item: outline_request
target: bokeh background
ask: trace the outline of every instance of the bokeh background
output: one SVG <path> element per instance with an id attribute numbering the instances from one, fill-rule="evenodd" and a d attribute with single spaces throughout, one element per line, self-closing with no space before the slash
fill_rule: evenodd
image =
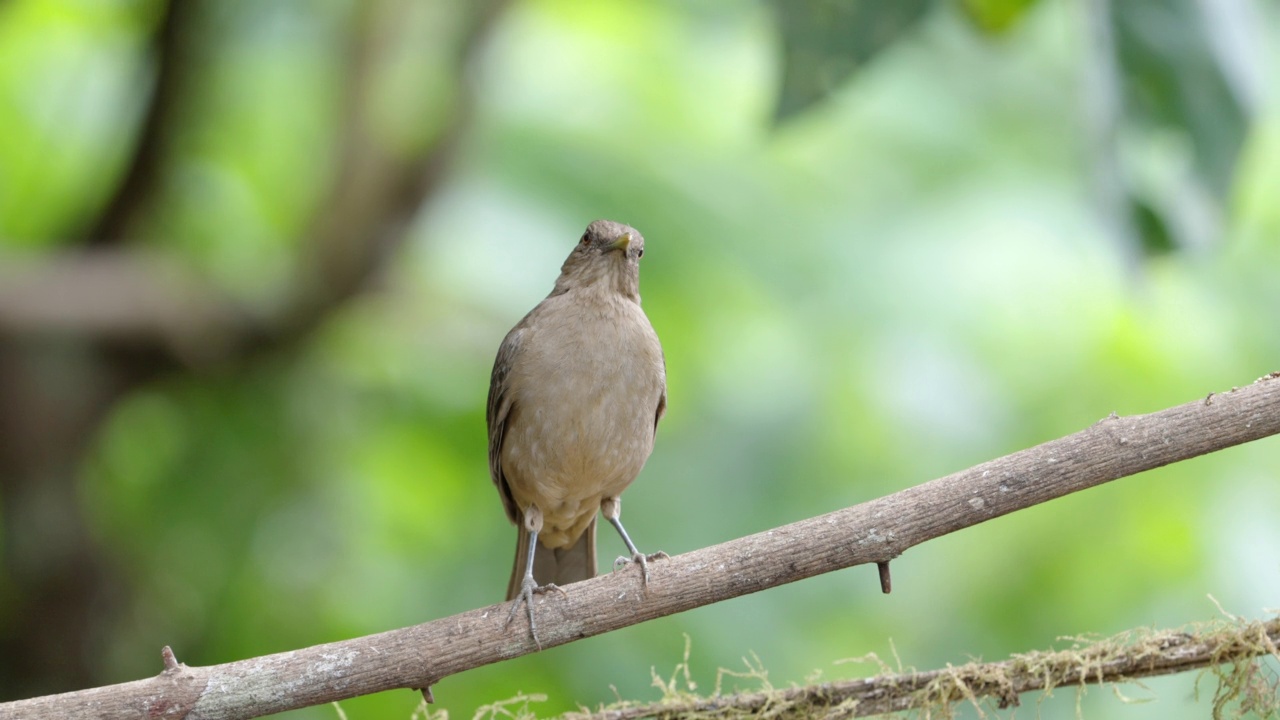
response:
<path id="1" fill-rule="evenodd" d="M 487 474 L 484 406 L 493 355 L 506 330 L 544 295 L 584 225 L 599 216 L 630 223 L 646 234 L 643 301 L 667 349 L 671 403 L 652 459 L 625 499 L 627 526 L 643 549 L 684 552 L 879 496 L 1086 427 L 1109 413 L 1146 413 L 1246 383 L 1280 367 L 1280 55 L 1280 5 L 1264 0 L 796 0 L 792 2 L 312 0 L 9 0 L 0 14 L 0 701 L 155 675 L 166 643 L 188 664 L 220 663 L 427 621 L 502 600 L 515 540 Z M 529 708 L 542 715 L 616 699 L 656 699 L 650 669 L 669 677 L 690 638 L 692 677 L 703 692 L 754 653 L 775 685 L 874 673 L 875 665 L 839 662 L 871 653 L 923 669 L 1065 644 L 1057 638 L 1214 619 L 1223 607 L 1252 618 L 1280 605 L 1280 442 L 1272 439 L 1110 484 L 925 544 L 894 562 L 895 593 L 881 596 L 873 567 L 852 569 L 445 679 L 434 695 L 455 720 L 522 692 L 548 696 Z M 1205 718 L 1215 682 L 1192 673 L 1124 688 L 1134 705 L 1096 688 L 1083 699 L 1085 718 Z M 409 718 L 420 698 L 407 690 L 343 702 L 348 719 Z M 1074 718 L 1076 693 L 1063 689 L 1028 713 Z M 322 706 L 288 714 L 292 720 L 338 717 Z M 622 548 L 601 532 L 602 560 Z"/>

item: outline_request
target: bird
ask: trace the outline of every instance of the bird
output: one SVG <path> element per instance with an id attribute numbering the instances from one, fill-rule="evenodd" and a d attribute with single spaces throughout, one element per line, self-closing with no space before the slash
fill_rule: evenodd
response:
<path id="1" fill-rule="evenodd" d="M 666 363 L 660 340 L 641 306 L 638 266 L 645 250 L 643 236 L 631 226 L 606 220 L 591 222 L 563 264 L 551 292 L 513 327 L 500 344 L 493 366 L 486 413 L 490 473 L 509 519 L 517 528 L 517 546 L 506 598 L 515 601 L 507 618 L 508 626 L 522 603 L 527 607 L 530 633 L 538 645 L 532 595 L 595 576 L 597 511 L 615 527 L 630 554 L 619 558 L 614 567 L 640 565 L 642 585 L 647 588 L 649 561 L 667 556 L 663 553 L 641 554 L 622 525 L 620 494 L 635 480 L 653 450 L 657 427 L 667 408 Z"/>

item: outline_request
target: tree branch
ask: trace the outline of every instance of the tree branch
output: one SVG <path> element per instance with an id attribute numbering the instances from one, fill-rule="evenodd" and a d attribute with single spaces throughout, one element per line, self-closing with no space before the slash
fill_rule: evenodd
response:
<path id="1" fill-rule="evenodd" d="M 55 334 L 92 340 L 121 341 L 152 350 L 169 364 L 193 365 L 249 355 L 253 351 L 287 344 L 313 329 L 335 308 L 372 285 L 401 241 L 416 210 L 440 185 L 471 119 L 475 92 L 464 80 L 476 49 L 501 16 L 507 0 L 486 0 L 457 6 L 462 16 L 456 52 L 446 58 L 456 64 L 460 80 L 446 122 L 429 146 L 411 152 L 390 148 L 375 126 L 367 93 L 388 49 L 387 36 L 399 18 L 396 3 L 367 3 L 357 11 L 358 27 L 351 34 L 340 131 L 335 139 L 338 160 L 332 184 L 304 236 L 305 247 L 278 307 L 250 308 L 182 264 L 179 257 L 146 252 L 116 242 L 153 197 L 167 122 L 181 96 L 190 9 L 178 2 L 169 10 L 158 41 L 162 54 L 162 73 L 135 159 L 93 231 L 110 234 L 89 244 L 113 245 L 95 252 L 76 250 L 53 254 L 33 262 L 0 256 L 0 338 Z"/>
<path id="2" fill-rule="evenodd" d="M 170 140 L 170 130 L 185 83 L 193 40 L 191 36 L 191 7 L 190 3 L 173 2 L 164 4 L 162 21 L 152 38 L 151 61 L 155 70 L 154 86 L 150 91 L 146 113 L 134 140 L 136 144 L 129 163 L 111 198 L 105 204 L 93 228 L 89 229 L 83 240 L 96 245 L 120 244 L 129 239 L 131 225 L 155 193 L 162 162 L 163 145 Z"/>
<path id="3" fill-rule="evenodd" d="M 1085 430 L 865 503 L 654 563 L 646 593 L 631 568 L 576 584 L 565 594 L 546 594 L 537 599 L 542 647 L 551 647 L 858 564 L 887 562 L 912 546 L 978 523 L 1129 475 L 1280 433 L 1280 373 L 1273 373 L 1248 386 L 1147 415 L 1121 417 L 1113 414 Z M 0 704 L 0 720 L 34 717 L 87 718 L 143 718 L 173 715 L 191 720 L 246 718 L 397 688 L 427 688 L 446 676 L 539 650 L 522 621 L 506 628 L 507 605 L 502 603 L 395 631 L 213 666 L 172 668 L 153 678 L 101 688 Z"/>
<path id="4" fill-rule="evenodd" d="M 157 349 L 184 364 L 198 366 L 224 357 L 237 349 L 238 339 L 252 317 L 226 294 L 171 256 L 135 248 L 112 248 L 93 248 L 26 259 L 12 258 L 0 265 L 0 338 L 54 336 L 88 338 Z"/>
<path id="5" fill-rule="evenodd" d="M 756 715 L 767 710 L 770 718 L 818 718 L 836 720 L 926 708 L 941 708 L 960 702 L 980 703 L 985 698 L 994 699 L 1000 708 L 1020 705 L 1019 694 L 1075 685 L 1114 683 L 1214 666 L 1235 664 L 1214 704 L 1224 704 L 1233 699 L 1249 700 L 1250 660 L 1263 655 L 1276 655 L 1280 638 L 1280 618 L 1262 622 L 1235 622 L 1226 626 L 1191 632 L 1169 631 L 1137 631 L 1062 651 L 1031 651 L 1001 662 L 975 663 L 922 672 L 885 673 L 874 677 L 706 698 L 672 698 L 655 703 L 604 709 L 593 713 L 567 713 L 560 720 L 630 720 L 690 717 L 708 718 Z"/>

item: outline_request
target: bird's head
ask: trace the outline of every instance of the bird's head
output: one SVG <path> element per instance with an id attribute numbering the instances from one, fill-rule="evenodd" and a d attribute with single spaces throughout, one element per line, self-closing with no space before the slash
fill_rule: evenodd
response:
<path id="1" fill-rule="evenodd" d="M 606 220 L 598 220 L 589 224 L 581 238 L 564 263 L 555 287 L 558 292 L 602 282 L 608 283 L 608 287 L 638 300 L 638 284 L 639 262 L 644 253 L 644 238 L 639 232 L 630 226 Z"/>

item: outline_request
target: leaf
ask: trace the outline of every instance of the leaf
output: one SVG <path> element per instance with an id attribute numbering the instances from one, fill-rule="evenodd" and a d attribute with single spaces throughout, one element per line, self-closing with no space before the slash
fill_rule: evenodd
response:
<path id="1" fill-rule="evenodd" d="M 1183 137 L 1189 143 L 1197 177 L 1220 202 L 1229 191 L 1248 126 L 1248 113 L 1238 88 L 1232 86 L 1220 56 L 1215 53 L 1210 33 L 1214 27 L 1195 0 L 1113 0 L 1110 4 L 1110 17 L 1126 106 L 1126 119 L 1135 120 L 1149 129 L 1169 130 Z"/>
<path id="2" fill-rule="evenodd" d="M 1129 209 L 1138 234 L 1144 255 L 1149 258 L 1169 254 L 1178 248 L 1172 236 L 1173 232 L 1166 221 L 1156 209 L 1141 199 L 1131 195 L 1129 199 Z"/>
<path id="3" fill-rule="evenodd" d="M 780 122 L 807 109 L 830 94 L 859 68 L 910 30 L 933 4 L 935 0 L 774 0 L 773 4 L 782 37 L 782 82 L 774 122 Z"/>
<path id="4" fill-rule="evenodd" d="M 1035 4 L 1037 0 L 961 0 L 960 5 L 966 17 L 983 32 L 990 34 L 998 34 L 1008 31 L 1022 19 L 1026 12 Z"/>

